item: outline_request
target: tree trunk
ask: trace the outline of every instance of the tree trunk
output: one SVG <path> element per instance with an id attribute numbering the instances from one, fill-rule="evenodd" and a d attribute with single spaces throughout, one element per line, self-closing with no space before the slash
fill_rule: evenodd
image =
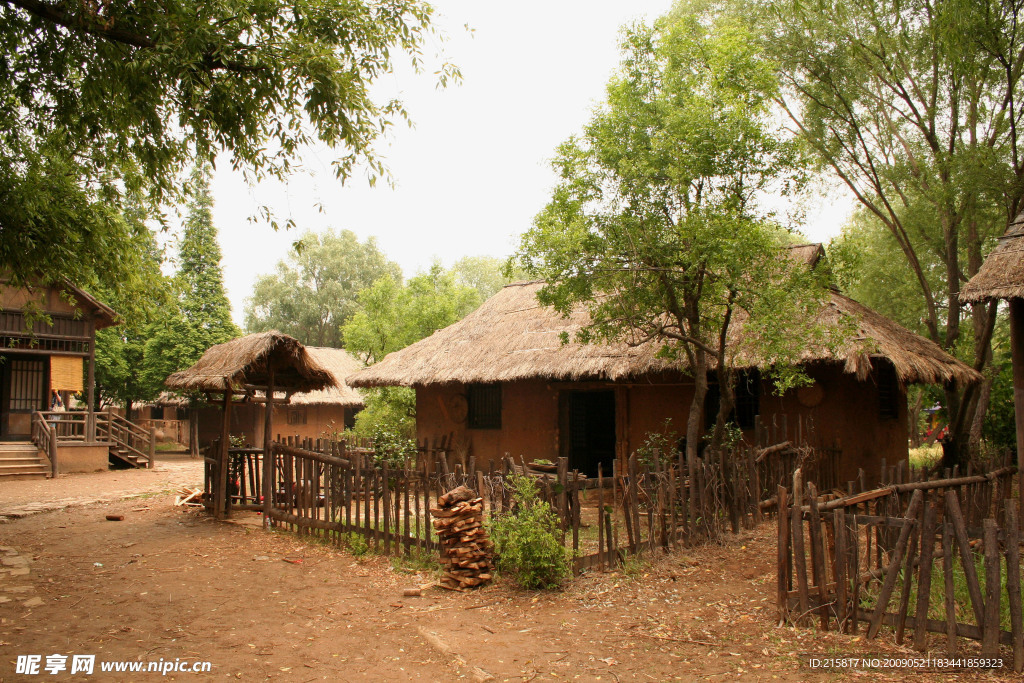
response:
<path id="1" fill-rule="evenodd" d="M 735 405 L 735 373 L 730 369 L 725 367 L 724 360 L 720 358 L 716 373 L 718 381 L 720 400 L 711 442 L 708 448 L 717 453 L 720 449 L 725 439 L 728 419 Z"/>
<path id="2" fill-rule="evenodd" d="M 190 402 L 189 409 L 189 452 L 191 458 L 199 458 L 199 433 L 198 420 L 199 410 L 194 404 Z"/>
<path id="3" fill-rule="evenodd" d="M 924 390 L 916 389 L 915 391 L 917 395 L 913 403 L 908 410 L 908 432 L 910 436 L 910 443 L 912 448 L 917 448 L 921 446 L 922 441 L 920 429 L 920 417 L 923 406 L 924 396 Z"/>
<path id="4" fill-rule="evenodd" d="M 698 460 L 699 448 L 703 430 L 703 406 L 708 389 L 706 353 L 702 350 L 698 349 L 695 354 L 695 363 L 693 368 L 695 383 L 694 395 L 691 404 L 687 422 L 685 458 L 691 486 L 691 492 L 688 498 L 690 519 L 696 519 L 696 506 L 702 493 L 697 488 L 695 474 L 699 465 Z"/>
<path id="5" fill-rule="evenodd" d="M 986 376 L 981 386 L 969 434 L 969 442 L 972 452 L 979 452 L 981 444 L 983 423 L 986 415 L 990 400 L 991 391 L 994 380 L 994 376 Z"/>

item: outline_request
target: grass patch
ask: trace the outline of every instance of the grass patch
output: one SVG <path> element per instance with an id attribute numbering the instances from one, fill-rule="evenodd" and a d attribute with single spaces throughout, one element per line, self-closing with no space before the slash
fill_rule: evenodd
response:
<path id="1" fill-rule="evenodd" d="M 935 466 L 942 458 L 942 449 L 941 444 L 936 443 L 931 445 L 924 445 L 909 450 L 909 463 L 913 468 L 931 467 Z"/>
<path id="2" fill-rule="evenodd" d="M 958 623 L 978 625 L 972 606 L 965 572 L 958 554 L 953 564 L 954 612 Z M 928 618 L 945 621 L 945 578 L 941 555 L 938 554 L 932 567 L 928 606 Z M 1006 583 L 1008 569 L 1005 557 L 1000 557 L 1000 625 L 1002 630 L 1009 631 L 1011 627 L 1009 606 L 1007 598 Z M 861 609 L 874 610 L 881 587 L 880 582 L 873 582 L 866 592 L 862 592 Z M 898 609 L 899 597 L 907 577 L 904 568 L 900 571 L 887 611 L 894 611 Z M 915 615 L 918 595 L 918 573 L 915 569 L 909 578 L 911 583 L 908 615 Z M 985 594 L 985 569 L 983 556 L 974 553 L 973 558 L 982 596 Z"/>

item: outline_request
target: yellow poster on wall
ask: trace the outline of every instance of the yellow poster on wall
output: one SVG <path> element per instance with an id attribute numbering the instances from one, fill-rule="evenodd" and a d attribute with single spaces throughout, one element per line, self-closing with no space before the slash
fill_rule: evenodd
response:
<path id="1" fill-rule="evenodd" d="M 79 392 L 84 390 L 83 373 L 83 358 L 79 356 L 65 356 L 55 355 L 50 357 L 50 388 L 54 390 Z"/>

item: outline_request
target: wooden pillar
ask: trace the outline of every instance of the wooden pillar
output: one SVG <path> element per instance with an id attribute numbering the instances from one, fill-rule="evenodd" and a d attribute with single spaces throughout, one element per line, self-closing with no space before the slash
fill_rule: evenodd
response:
<path id="1" fill-rule="evenodd" d="M 96 443 L 95 391 L 95 359 L 96 327 L 94 318 L 90 318 L 88 323 L 89 339 L 89 351 L 87 377 L 87 411 L 85 428 L 86 432 L 84 436 L 87 443 Z"/>
<path id="2" fill-rule="evenodd" d="M 222 519 L 225 515 L 227 509 L 228 495 L 228 473 L 230 438 L 231 391 L 227 388 L 224 392 L 223 405 L 223 414 L 220 461 L 218 465 L 219 475 L 214 500 L 216 519 Z"/>
<path id="3" fill-rule="evenodd" d="M 1024 299 L 1018 298 L 1009 299 L 1012 369 L 1013 377 L 1017 456 L 1019 500 L 1024 501 Z"/>
<path id="4" fill-rule="evenodd" d="M 274 390 L 275 382 L 273 365 L 269 369 L 269 375 L 266 390 L 266 401 L 264 405 L 265 412 L 263 450 L 263 461 L 262 476 L 263 484 L 261 489 L 263 497 L 263 524 L 265 528 L 270 528 L 270 514 L 272 507 L 273 477 L 272 431 Z"/>

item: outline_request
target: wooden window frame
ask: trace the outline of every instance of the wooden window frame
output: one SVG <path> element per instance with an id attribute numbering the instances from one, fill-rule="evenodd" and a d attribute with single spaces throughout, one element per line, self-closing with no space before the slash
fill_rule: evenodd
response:
<path id="1" fill-rule="evenodd" d="M 467 424 L 469 429 L 502 429 L 503 393 L 503 384 L 497 383 L 495 384 L 472 384 L 467 387 L 467 401 L 468 407 Z"/>

